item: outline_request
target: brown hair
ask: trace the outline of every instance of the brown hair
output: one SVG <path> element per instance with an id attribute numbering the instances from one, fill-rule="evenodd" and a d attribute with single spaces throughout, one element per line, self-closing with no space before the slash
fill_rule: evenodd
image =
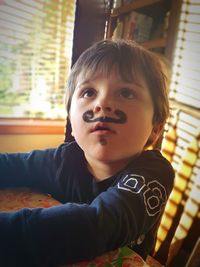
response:
<path id="1" fill-rule="evenodd" d="M 96 43 L 85 51 L 82 54 L 74 65 L 71 71 L 67 84 L 66 104 L 68 115 L 70 114 L 70 109 L 72 97 L 76 87 L 78 77 L 80 73 L 86 75 L 94 76 L 96 74 L 108 75 L 113 68 L 114 67 L 118 69 L 121 76 L 125 81 L 132 81 L 133 77 L 139 84 L 141 77 L 145 80 L 152 98 L 154 106 L 153 124 L 159 124 L 164 125 L 169 114 L 168 89 L 168 81 L 166 64 L 158 55 L 145 49 L 133 41 L 129 40 L 118 40 L 114 41 L 110 40 L 104 40 Z"/>

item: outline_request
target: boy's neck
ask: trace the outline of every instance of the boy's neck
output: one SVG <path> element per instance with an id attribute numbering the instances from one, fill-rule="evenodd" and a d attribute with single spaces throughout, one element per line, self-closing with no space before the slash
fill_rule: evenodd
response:
<path id="1" fill-rule="evenodd" d="M 130 162 L 130 158 L 128 161 L 126 158 L 126 160 L 114 162 L 110 162 L 94 161 L 88 160 L 88 169 L 91 173 L 96 179 L 98 181 L 102 181 L 114 175 L 125 167 L 128 166 L 126 165 Z"/>

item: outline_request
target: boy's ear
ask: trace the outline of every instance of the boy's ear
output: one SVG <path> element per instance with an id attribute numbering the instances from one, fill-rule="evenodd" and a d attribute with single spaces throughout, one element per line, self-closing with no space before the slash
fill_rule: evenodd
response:
<path id="1" fill-rule="evenodd" d="M 150 135 L 146 144 L 145 147 L 151 146 L 151 145 L 155 144 L 158 139 L 162 133 L 163 129 L 163 124 L 157 124 L 156 126 L 155 124 L 152 130 L 151 135 Z"/>

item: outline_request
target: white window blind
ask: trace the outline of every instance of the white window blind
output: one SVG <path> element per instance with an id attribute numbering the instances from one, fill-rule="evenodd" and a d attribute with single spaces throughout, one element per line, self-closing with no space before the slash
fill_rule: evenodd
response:
<path id="1" fill-rule="evenodd" d="M 170 160 L 175 171 L 175 177 L 174 186 L 165 209 L 158 232 L 156 247 L 155 251 L 160 253 L 169 247 L 167 265 L 176 265 L 177 258 L 184 251 L 185 255 L 190 255 L 193 248 L 191 244 L 191 240 L 197 242 L 198 236 L 192 235 L 197 228 L 196 223 L 200 221 L 200 193 L 199 195 L 200 184 L 200 86 L 200 0 L 191 0 L 189 1 L 183 0 L 182 3 L 177 40 L 175 49 L 170 90 L 171 106 L 171 115 L 166 126 L 167 130 L 165 133 L 162 145 L 162 153 Z"/>
<path id="2" fill-rule="evenodd" d="M 65 118 L 64 97 L 65 85 L 69 69 L 71 65 L 71 61 L 73 38 L 73 33 L 75 14 L 75 0 L 1 0 L 0 3 L 0 117 L 13 118 Z"/>
<path id="3" fill-rule="evenodd" d="M 190 106 L 200 109 L 200 0 L 191 0 L 189 1 L 183 1 L 181 12 L 178 34 L 178 37 L 176 45 L 174 62 L 172 79 L 171 88 L 170 98 Z"/>

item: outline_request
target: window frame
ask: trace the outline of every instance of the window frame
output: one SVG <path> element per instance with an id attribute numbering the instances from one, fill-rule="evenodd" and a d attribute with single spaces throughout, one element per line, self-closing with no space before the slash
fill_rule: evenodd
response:
<path id="1" fill-rule="evenodd" d="M 22 118 L 0 118 L 0 135 L 30 134 L 63 134 L 64 136 L 66 121 L 63 119 L 42 119 Z"/>

